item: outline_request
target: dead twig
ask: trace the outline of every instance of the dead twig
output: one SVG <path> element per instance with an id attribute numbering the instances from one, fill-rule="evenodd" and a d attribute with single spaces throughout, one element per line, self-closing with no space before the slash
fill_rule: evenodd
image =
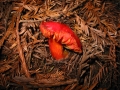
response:
<path id="1" fill-rule="evenodd" d="M 22 67 L 26 76 L 26 77 L 30 78 L 30 72 L 29 74 L 28 69 L 26 65 L 25 59 L 22 48 L 20 44 L 20 39 L 18 30 L 20 17 L 21 13 L 20 15 L 21 11 L 22 13 L 23 7 L 20 7 L 18 12 L 17 15 L 18 15 L 16 23 L 16 33 L 18 46 L 18 49 L 21 60 Z"/>
<path id="2" fill-rule="evenodd" d="M 30 84 L 30 88 L 32 85 L 32 89 L 34 87 L 38 88 L 41 87 L 52 87 L 56 86 L 67 85 L 75 83 L 78 83 L 78 80 L 76 79 L 69 79 L 69 80 L 58 82 L 53 83 L 55 82 L 52 83 L 43 83 L 45 84 L 42 83 L 30 82 L 31 86 Z"/>
<path id="3" fill-rule="evenodd" d="M 1 47 L 6 39 L 7 38 L 8 38 L 10 34 L 11 34 L 14 27 L 14 22 L 16 21 L 16 17 L 17 16 L 13 15 L 12 20 L 5 34 L 0 41 L 0 47 Z"/>

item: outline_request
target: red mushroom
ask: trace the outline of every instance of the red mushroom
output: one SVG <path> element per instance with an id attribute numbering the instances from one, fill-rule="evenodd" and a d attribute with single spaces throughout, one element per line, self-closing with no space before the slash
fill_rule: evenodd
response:
<path id="1" fill-rule="evenodd" d="M 66 25 L 58 22 L 50 21 L 46 21 L 48 22 L 42 22 L 40 25 L 40 29 L 43 35 L 51 40 L 49 40 L 50 50 L 51 52 L 53 57 L 56 59 L 58 59 L 58 58 L 54 57 L 61 54 L 61 58 L 59 58 L 60 59 L 64 58 L 64 53 L 63 48 L 62 44 L 63 45 L 67 48 L 72 50 L 76 52 L 82 53 L 82 46 L 80 41 L 76 34 Z M 59 54 L 56 53 L 58 52 Z"/>

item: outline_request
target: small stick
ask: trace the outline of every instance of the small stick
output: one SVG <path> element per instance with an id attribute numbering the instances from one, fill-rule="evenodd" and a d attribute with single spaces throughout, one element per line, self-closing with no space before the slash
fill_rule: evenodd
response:
<path id="1" fill-rule="evenodd" d="M 18 30 L 19 26 L 20 14 L 21 16 L 20 12 L 21 13 L 23 9 L 23 7 L 20 7 L 18 11 L 18 15 L 17 13 L 18 17 L 17 15 L 16 28 L 16 34 L 18 46 L 18 50 L 21 60 L 21 64 L 23 69 L 26 76 L 26 77 L 30 78 L 30 72 L 29 74 L 28 69 L 26 65 L 25 59 L 22 48 L 20 44 L 20 39 Z"/>
<path id="2" fill-rule="evenodd" d="M 47 83 L 41 83 L 37 82 L 39 83 L 33 82 L 28 83 L 32 85 L 29 85 L 33 87 L 31 88 L 35 88 L 38 87 L 36 88 L 45 87 L 53 87 L 58 86 L 67 85 L 75 83 L 76 83 L 77 85 L 78 81 L 77 79 L 72 79 L 68 80 L 59 82 Z"/>

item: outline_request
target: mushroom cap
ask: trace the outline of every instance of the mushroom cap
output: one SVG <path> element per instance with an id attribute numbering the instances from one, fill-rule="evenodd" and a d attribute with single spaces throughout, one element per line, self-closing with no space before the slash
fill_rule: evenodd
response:
<path id="1" fill-rule="evenodd" d="M 76 51 L 74 52 L 78 52 L 82 53 L 82 46 L 80 40 L 77 36 L 72 30 L 72 29 L 67 26 L 67 25 L 57 22 L 52 21 L 48 21 L 46 22 L 41 22 L 40 27 L 40 29 L 43 35 L 48 38 L 53 38 L 56 42 L 60 42 L 58 43 L 63 44 L 66 48 Z"/>

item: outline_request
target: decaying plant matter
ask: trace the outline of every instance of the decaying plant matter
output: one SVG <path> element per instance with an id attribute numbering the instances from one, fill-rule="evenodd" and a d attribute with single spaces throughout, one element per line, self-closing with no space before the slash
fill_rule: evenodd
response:
<path id="1" fill-rule="evenodd" d="M 115 3 L 110 0 L 4 0 L 0 2 L 0 20 L 1 18 L 0 25 L 0 88 L 12 90 L 37 90 L 35 89 L 44 90 L 42 89 L 49 90 L 120 90 L 120 84 L 119 86 L 120 80 L 120 49 L 120 18 L 119 4 L 118 0 L 115 0 Z M 57 61 L 52 57 L 49 49 L 48 40 L 42 33 L 39 28 L 41 21 L 56 21 L 67 25 L 76 33 L 82 44 L 82 53 L 77 53 L 71 50 L 64 48 L 70 54 L 61 61 Z"/>

